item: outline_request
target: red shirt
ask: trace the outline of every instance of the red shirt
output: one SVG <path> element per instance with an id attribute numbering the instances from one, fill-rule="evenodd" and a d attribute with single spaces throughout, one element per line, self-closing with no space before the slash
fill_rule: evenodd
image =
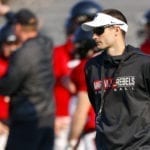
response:
<path id="1" fill-rule="evenodd" d="M 69 76 L 70 76 L 71 70 L 67 65 L 68 63 L 72 58 L 71 52 L 73 49 L 73 44 L 70 38 L 68 38 L 67 42 L 65 44 L 54 48 L 53 58 L 54 72 L 56 82 L 54 86 L 54 95 L 56 107 L 56 116 L 68 116 L 69 114 L 69 102 L 71 95 L 71 94 L 68 89 L 66 89 L 63 85 L 61 81 L 62 77 Z"/>
<path id="2" fill-rule="evenodd" d="M 146 39 L 145 42 L 140 46 L 142 47 L 140 47 L 143 52 L 147 54 L 150 54 L 150 39 Z"/>
<path id="3" fill-rule="evenodd" d="M 84 67 L 87 60 L 85 59 L 83 60 L 81 60 L 80 64 L 75 68 L 72 70 L 71 77 L 72 80 L 75 84 L 78 92 L 79 91 L 87 91 L 86 83 L 85 78 L 84 71 Z M 93 107 L 92 109 L 92 105 L 88 113 L 88 116 L 87 123 L 86 123 L 84 131 L 87 132 L 91 130 L 91 129 L 95 129 L 95 113 Z"/>
<path id="4" fill-rule="evenodd" d="M 8 119 L 9 113 L 9 103 L 5 100 L 5 96 L 1 95 L 0 96 L 0 119 Z M 4 76 L 8 68 L 8 61 L 4 60 L 5 59 L 0 58 L 0 77 Z"/>

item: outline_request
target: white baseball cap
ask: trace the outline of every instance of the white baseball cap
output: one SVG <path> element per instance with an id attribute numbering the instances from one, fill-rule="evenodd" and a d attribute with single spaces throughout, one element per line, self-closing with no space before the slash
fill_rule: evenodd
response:
<path id="1" fill-rule="evenodd" d="M 97 13 L 96 17 L 91 21 L 86 22 L 81 25 L 82 29 L 86 31 L 89 31 L 93 29 L 94 28 L 100 27 L 108 25 L 112 26 L 110 25 L 118 25 L 123 31 L 127 32 L 128 28 L 128 25 L 124 22 L 116 18 L 104 13 Z"/>

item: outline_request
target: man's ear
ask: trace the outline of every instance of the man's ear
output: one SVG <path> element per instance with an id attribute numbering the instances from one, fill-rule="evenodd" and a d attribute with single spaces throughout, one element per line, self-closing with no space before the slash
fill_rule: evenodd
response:
<path id="1" fill-rule="evenodd" d="M 119 26 L 114 26 L 115 34 L 116 37 L 120 31 L 121 33 L 121 30 Z"/>

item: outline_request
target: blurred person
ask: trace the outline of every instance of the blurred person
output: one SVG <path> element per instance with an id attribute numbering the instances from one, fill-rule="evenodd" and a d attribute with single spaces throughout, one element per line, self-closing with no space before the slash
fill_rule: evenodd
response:
<path id="1" fill-rule="evenodd" d="M 143 52 L 147 54 L 150 54 L 150 10 L 147 10 L 145 14 L 144 15 L 143 21 L 144 25 L 145 40 L 141 43 L 140 47 Z"/>
<path id="2" fill-rule="evenodd" d="M 70 98 L 73 93 L 75 93 L 76 90 L 74 85 L 72 81 L 71 81 L 69 77 L 71 70 L 68 66 L 68 62 L 72 59 L 72 51 L 73 47 L 72 40 L 72 36 L 70 35 L 69 34 L 67 40 L 66 38 L 66 43 L 63 44 L 55 47 L 53 51 L 53 64 L 55 80 L 56 81 L 54 87 L 54 96 L 56 108 L 55 115 L 56 115 L 55 120 L 55 144 L 54 149 L 57 150 L 63 150 L 65 146 L 67 133 L 68 133 L 68 130 L 71 118 L 70 119 L 68 108 Z"/>
<path id="3" fill-rule="evenodd" d="M 12 54 L 20 45 L 16 36 L 14 33 L 12 26 L 8 23 L 5 23 L 0 30 L 0 77 L 3 77 L 6 73 L 8 68 L 9 62 L 9 58 Z M 1 95 L 0 98 L 0 150 L 4 150 L 7 141 L 9 130 L 9 97 L 7 96 Z"/>
<path id="4" fill-rule="evenodd" d="M 84 68 L 85 64 L 89 58 L 93 57 L 95 52 L 97 50 L 95 41 L 92 38 L 92 33 L 90 32 L 86 32 L 81 29 L 81 27 L 80 27 L 75 31 L 74 36 L 74 42 L 75 48 L 74 53 L 75 59 L 79 59 L 80 63 L 72 70 L 71 77 L 72 81 L 75 83 L 77 91 L 76 93 L 77 95 L 77 104 L 74 112 L 72 116 L 72 121 L 68 138 L 68 144 L 66 149 L 73 150 L 73 149 L 82 150 L 96 150 L 96 147 L 94 142 L 93 142 L 95 138 L 95 113 L 92 107 L 88 98 L 87 89 L 84 74 Z"/>
<path id="5" fill-rule="evenodd" d="M 6 74 L 0 81 L 0 92 L 1 94 L 10 96 L 10 130 L 8 139 L 6 147 L 6 150 L 52 150 L 54 142 L 54 112 L 53 95 L 52 91 L 53 85 L 54 80 L 52 70 L 51 59 L 52 41 L 48 37 L 39 34 L 38 27 L 38 19 L 33 12 L 26 8 L 22 8 L 13 15 L 15 19 L 12 19 L 13 24 L 15 33 L 22 45 L 11 55 L 9 62 L 8 72 Z M 1 12 L 4 16 L 3 10 L 8 6 L 0 4 Z"/>
<path id="6" fill-rule="evenodd" d="M 91 30 L 93 33 L 93 38 L 96 42 L 99 49 L 104 51 L 99 55 L 90 59 L 87 63 L 85 68 L 86 84 L 87 82 L 88 93 L 90 101 L 95 111 L 96 115 L 96 142 L 97 150 L 113 150 L 111 149 L 119 150 L 123 149 L 124 150 L 146 150 L 150 149 L 150 81 L 150 58 L 148 55 L 144 55 L 139 49 L 134 47 L 130 45 L 126 45 L 125 38 L 126 33 L 128 29 L 127 19 L 122 12 L 116 9 L 107 9 L 98 14 L 92 21 L 88 22 L 82 24 L 82 28 L 87 31 Z"/>
<path id="7" fill-rule="evenodd" d="M 55 143 L 55 149 L 63 150 L 66 146 L 67 142 L 67 137 L 71 119 L 69 109 L 70 103 L 70 99 L 74 99 L 74 95 L 76 91 L 76 88 L 73 82 L 71 81 L 70 76 L 72 69 L 78 62 L 74 62 L 70 63 L 70 62 L 73 58 L 73 53 L 74 45 L 72 41 L 74 32 L 78 26 L 85 21 L 90 20 L 93 18 L 96 13 L 96 12 L 101 11 L 102 7 L 93 1 L 83 1 L 75 4 L 70 10 L 68 18 L 66 20 L 65 24 L 65 28 L 66 40 L 64 44 L 55 47 L 54 50 L 53 59 L 54 69 L 54 73 L 56 81 L 54 88 L 55 101 L 56 105 L 56 110 L 55 131 L 56 138 Z"/>

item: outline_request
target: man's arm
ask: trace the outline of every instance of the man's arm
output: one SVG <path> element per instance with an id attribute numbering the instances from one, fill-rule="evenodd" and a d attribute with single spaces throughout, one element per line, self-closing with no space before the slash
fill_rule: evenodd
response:
<path id="1" fill-rule="evenodd" d="M 25 63 L 28 62 L 29 64 L 29 62 L 26 57 L 22 52 L 19 52 L 22 50 L 17 50 L 14 54 L 10 59 L 10 63 L 8 69 L 8 71 L 4 77 L 0 79 L 0 94 L 5 95 L 10 95 L 14 93 L 19 87 L 20 85 L 23 81 L 25 77 L 26 73 L 29 68 L 29 65 Z"/>
<path id="2" fill-rule="evenodd" d="M 85 125 L 87 121 L 88 113 L 91 105 L 90 104 L 89 99 L 88 101 L 88 96 L 86 91 L 80 91 L 78 94 L 78 100 L 76 108 L 74 114 L 72 118 L 71 128 L 69 136 L 68 141 L 69 144 L 73 142 L 71 141 L 74 141 L 74 145 L 71 146 L 76 146 L 76 145 L 78 142 L 83 131 Z"/>
<path id="3" fill-rule="evenodd" d="M 91 88 L 92 86 L 90 83 L 89 72 L 92 72 L 89 70 L 88 72 L 88 66 L 86 65 L 84 69 L 86 83 L 88 96 L 89 98 L 89 100 L 91 104 L 94 109 L 94 110 L 96 114 L 96 108 L 95 103 L 94 99 L 95 100 L 93 89 Z"/>

